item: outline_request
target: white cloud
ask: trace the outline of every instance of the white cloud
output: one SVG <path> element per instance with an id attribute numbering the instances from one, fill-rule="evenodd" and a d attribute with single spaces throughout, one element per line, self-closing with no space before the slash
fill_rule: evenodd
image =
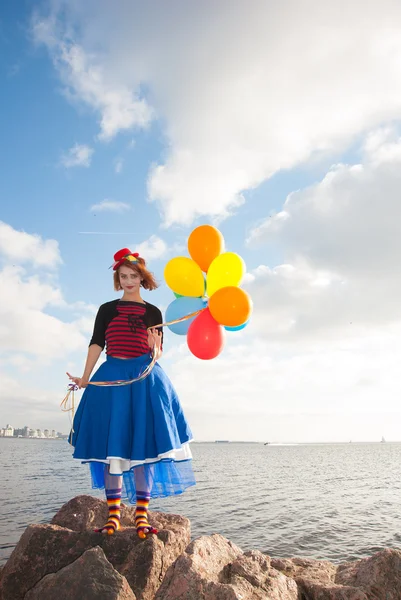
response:
<path id="1" fill-rule="evenodd" d="M 306 189 L 290 194 L 280 213 L 265 220 L 250 232 L 249 241 L 251 245 L 272 243 L 281 250 L 285 263 L 271 269 L 262 265 L 248 276 L 246 285 L 254 300 L 259 329 L 267 336 L 294 336 L 323 337 L 355 335 L 355 330 L 363 331 L 370 327 L 386 326 L 400 321 L 401 287 L 401 239 L 399 232 L 401 209 L 399 194 L 401 183 L 401 140 L 390 130 L 370 133 L 364 146 L 364 162 L 356 165 L 335 165 L 320 182 Z"/>
<path id="2" fill-rule="evenodd" d="M 395 0 L 366 4 L 359 0 L 326 4 L 316 0 L 306 3 L 290 0 L 277 4 L 241 0 L 237 2 L 157 2 L 157 9 L 134 2 L 121 2 L 118 12 L 105 0 L 83 2 L 58 0 L 49 16 L 36 18 L 34 26 L 36 38 L 46 44 L 63 81 L 74 96 L 94 108 L 101 116 L 100 135 L 108 139 L 120 131 L 148 124 L 152 114 L 142 92 L 145 88 L 162 120 L 169 149 L 164 162 L 153 167 L 149 179 L 149 199 L 159 203 L 167 225 L 174 222 L 190 224 L 197 215 L 227 216 L 243 202 L 242 191 L 255 187 L 278 170 L 292 168 L 315 153 L 341 151 L 365 130 L 401 117 L 401 5 Z"/>
<path id="3" fill-rule="evenodd" d="M 394 424 L 394 416 L 399 410 L 400 380 L 393 375 L 398 372 L 401 325 L 394 325 L 386 330 L 365 332 L 365 336 L 330 342 L 315 340 L 303 345 L 257 341 L 252 334 L 238 345 L 235 332 L 227 335 L 226 346 L 219 358 L 209 361 L 200 361 L 184 352 L 173 366 L 165 368 L 171 375 L 195 434 L 197 440 L 226 439 L 273 441 L 319 441 L 380 440 L 381 434 L 390 439 L 401 439 Z M 194 386 L 194 381 L 201 381 L 202 385 Z M 321 429 L 313 428 L 316 422 Z"/>
<path id="4" fill-rule="evenodd" d="M 43 240 L 38 234 L 29 234 L 23 231 L 19 231 L 13 228 L 9 225 L 0 221 L 0 258 L 16 264 L 21 264 L 26 266 L 43 267 L 54 269 L 62 262 L 59 250 L 59 246 L 57 240 Z"/>
<path id="5" fill-rule="evenodd" d="M 114 169 L 116 174 L 120 174 L 122 171 L 124 163 L 124 160 L 121 158 L 117 158 L 114 162 Z"/>
<path id="6" fill-rule="evenodd" d="M 0 382 L 3 392 L 0 399 L 0 415 L 9 422 L 18 425 L 25 424 L 25 417 L 35 419 L 46 415 L 47 422 L 61 421 L 55 413 L 63 392 L 63 387 L 66 383 L 64 362 L 71 356 L 84 358 L 93 321 L 94 308 L 82 302 L 68 305 L 57 282 L 57 274 L 52 271 L 62 262 L 56 240 L 44 240 L 37 235 L 17 231 L 5 223 L 0 223 L 0 255 L 4 265 L 0 269 L 0 355 L 1 361 Z M 59 395 L 51 388 L 56 380 L 60 386 Z M 37 270 L 32 275 L 32 266 Z M 18 422 L 14 421 L 13 416 L 18 417 Z"/>
<path id="7" fill-rule="evenodd" d="M 398 267 L 401 254 L 401 239 L 398 225 L 401 214 L 401 205 L 399 201 L 399 190 L 401 182 L 401 139 L 383 139 L 381 145 L 369 145 L 374 136 L 380 136 L 380 131 L 368 137 L 363 163 L 355 165 L 336 165 L 330 170 L 322 181 L 315 185 L 289 195 L 280 214 L 267 219 L 251 231 L 248 243 L 267 242 L 279 242 L 287 262 L 300 255 L 317 267 L 340 271 L 345 274 L 360 277 L 375 276 L 381 279 L 383 275 L 398 278 Z"/>
<path id="8" fill-rule="evenodd" d="M 107 141 L 114 137 L 119 131 L 136 127 L 144 128 L 148 125 L 152 117 L 152 110 L 145 100 L 139 97 L 138 93 L 132 91 L 122 80 L 118 82 L 109 66 L 102 63 L 102 56 L 96 56 L 94 52 L 87 52 L 80 44 L 72 42 L 69 35 L 65 31 L 59 38 L 60 32 L 54 18 L 44 19 L 35 14 L 33 21 L 32 28 L 34 40 L 47 46 L 51 54 L 54 65 L 66 87 L 65 93 L 73 101 L 84 102 L 100 114 L 100 131 L 99 138 Z"/>
<path id="9" fill-rule="evenodd" d="M 53 316 L 47 312 L 50 307 L 68 308 L 60 289 L 53 284 L 45 282 L 41 275 L 29 276 L 24 268 L 20 267 L 5 266 L 0 272 L 0 351 L 8 354 L 12 352 L 21 352 L 30 354 L 36 357 L 40 357 L 48 361 L 61 356 L 65 356 L 70 352 L 83 349 L 86 341 L 81 332 L 82 325 L 73 322 L 65 322 Z"/>
<path id="10" fill-rule="evenodd" d="M 82 144 L 76 144 L 71 148 L 69 149 L 67 153 L 63 154 L 60 161 L 62 165 L 66 168 L 79 167 L 77 166 L 89 168 L 94 150 L 90 147 L 86 145 Z"/>
<path id="11" fill-rule="evenodd" d="M 130 210 L 131 208 L 129 204 L 123 202 L 106 199 L 91 206 L 89 211 L 98 211 L 96 212 L 102 211 L 122 213 Z"/>
<path id="12" fill-rule="evenodd" d="M 166 257 L 168 250 L 167 244 L 162 239 L 155 235 L 152 235 L 150 238 L 139 244 L 131 246 L 136 249 L 134 251 L 139 253 L 146 261 L 155 260 L 161 258 Z"/>

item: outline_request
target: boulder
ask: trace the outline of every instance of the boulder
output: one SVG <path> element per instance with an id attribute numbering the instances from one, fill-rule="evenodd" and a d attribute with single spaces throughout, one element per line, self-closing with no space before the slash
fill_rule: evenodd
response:
<path id="1" fill-rule="evenodd" d="M 297 579 L 297 583 L 300 594 L 300 598 L 303 600 L 376 600 L 376 597 L 369 597 L 360 589 L 353 587 L 331 584 L 322 584 L 302 579 Z"/>
<path id="2" fill-rule="evenodd" d="M 306 600 L 401 600 L 401 552 L 397 550 L 386 549 L 375 554 L 371 557 L 335 566 L 327 561 L 309 560 L 300 558 L 284 559 L 272 559 L 271 563 L 274 567 L 295 580 L 298 586 L 301 597 Z"/>
<path id="3" fill-rule="evenodd" d="M 337 569 L 337 568 L 332 562 L 311 559 L 307 559 L 299 557 L 295 557 L 290 559 L 272 558 L 271 563 L 272 566 L 283 573 L 288 577 L 295 579 L 301 577 L 309 580 L 328 584 L 333 583 Z"/>
<path id="4" fill-rule="evenodd" d="M 401 551 L 393 549 L 386 549 L 376 553 L 371 557 L 348 563 L 339 566 L 335 578 L 337 584 L 352 586 L 361 590 L 366 593 L 366 598 L 377 600 L 400 600 L 401 596 Z"/>
<path id="5" fill-rule="evenodd" d="M 295 580 L 298 586 L 301 597 L 306 600 L 390 600 L 401 599 L 401 552 L 396 550 L 383 550 L 369 558 L 342 564 L 337 567 L 329 562 L 299 558 L 285 559 L 272 559 L 271 563 L 276 568 Z"/>
<path id="6" fill-rule="evenodd" d="M 74 598 L 81 600 L 137 600 L 125 577 L 118 573 L 107 559 L 101 547 L 95 547 L 85 552 L 76 560 L 56 573 L 47 575 L 32 589 L 25 596 L 25 600 L 70 600 Z"/>
<path id="7" fill-rule="evenodd" d="M 74 598 L 82 600 L 102 599 L 109 600 L 294 600 L 401 600 L 401 551 L 389 549 L 381 551 L 370 557 L 336 566 L 329 562 L 302 558 L 274 559 L 256 550 L 245 552 L 219 534 L 201 537 L 190 543 L 190 522 L 184 517 L 155 512 L 149 514 L 151 524 L 159 530 L 159 534 L 142 541 L 137 537 L 134 525 L 134 507 L 122 505 L 122 530 L 111 536 L 95 533 L 93 529 L 104 524 L 107 518 L 107 505 L 105 501 L 89 496 L 78 496 L 63 506 L 48 525 L 31 525 L 26 529 L 8 561 L 0 571 L 0 600 L 60 600 Z"/>
<path id="8" fill-rule="evenodd" d="M 50 523 L 73 531 L 82 532 L 89 531 L 102 526 L 107 521 L 108 515 L 108 508 L 106 503 L 98 498 L 87 495 L 81 495 L 72 499 L 61 507 L 52 519 Z M 126 509 L 126 505 L 121 503 L 122 515 L 125 515 Z"/>
<path id="9" fill-rule="evenodd" d="M 18 600 L 24 598 L 25 594 L 39 582 L 45 575 L 56 572 L 77 559 L 89 548 L 97 545 L 97 541 L 91 538 L 95 534 L 85 533 L 81 534 L 53 525 L 30 525 L 26 529 L 3 569 L 0 582 L 0 600 Z"/>
<path id="10" fill-rule="evenodd" d="M 66 503 L 55 516 L 50 525 L 32 525 L 27 528 L 2 571 L 0 583 L 0 600 L 22 600 L 27 592 L 37 585 L 45 576 L 59 571 L 78 559 L 87 550 L 99 546 L 114 569 L 126 578 L 138 600 L 149 600 L 153 598 L 168 568 L 183 551 L 190 541 L 190 523 L 188 519 L 175 515 L 159 513 L 150 513 L 150 521 L 159 531 L 158 536 L 150 536 L 145 540 L 139 539 L 133 526 L 134 520 L 134 508 L 124 506 L 122 523 L 127 526 L 112 536 L 96 533 L 92 529 L 104 525 L 107 515 L 106 502 L 89 496 L 81 496 Z"/>
<path id="11" fill-rule="evenodd" d="M 163 582 L 156 595 L 155 600 L 266 600 L 297 600 L 298 594 L 296 583 L 271 567 L 270 558 L 257 551 L 244 552 L 218 533 L 211 536 L 203 536 L 193 541 L 186 550 L 173 564 L 167 572 Z"/>

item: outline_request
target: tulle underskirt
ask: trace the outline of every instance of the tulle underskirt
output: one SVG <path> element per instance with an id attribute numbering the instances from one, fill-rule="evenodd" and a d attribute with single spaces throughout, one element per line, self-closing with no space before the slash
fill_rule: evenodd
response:
<path id="1" fill-rule="evenodd" d="M 171 496 L 183 493 L 187 488 L 195 485 L 195 481 L 191 459 L 180 461 L 176 461 L 169 459 L 162 459 L 157 462 L 151 463 L 147 463 L 133 467 L 130 470 L 122 472 L 122 497 L 135 505 L 137 495 L 137 491 L 147 491 L 151 498 Z M 89 462 L 93 489 L 105 489 L 105 470 L 108 466 L 105 462 Z"/>

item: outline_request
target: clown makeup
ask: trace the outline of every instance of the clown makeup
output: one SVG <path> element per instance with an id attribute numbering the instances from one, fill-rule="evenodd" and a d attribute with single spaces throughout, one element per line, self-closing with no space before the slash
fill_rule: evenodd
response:
<path id="1" fill-rule="evenodd" d="M 125 294 L 129 294 L 136 293 L 139 291 L 141 283 L 141 277 L 137 271 L 127 266 L 124 265 L 119 268 L 119 279 L 121 287 Z"/>

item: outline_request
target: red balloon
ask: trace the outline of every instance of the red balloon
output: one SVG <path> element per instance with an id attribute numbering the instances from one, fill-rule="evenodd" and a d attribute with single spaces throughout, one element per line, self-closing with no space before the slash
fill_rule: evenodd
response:
<path id="1" fill-rule="evenodd" d="M 225 339 L 225 332 L 223 328 L 212 316 L 207 308 L 195 318 L 189 327 L 187 335 L 187 342 L 189 349 L 193 355 L 200 359 L 207 360 L 213 359 L 219 355 L 223 348 Z"/>

